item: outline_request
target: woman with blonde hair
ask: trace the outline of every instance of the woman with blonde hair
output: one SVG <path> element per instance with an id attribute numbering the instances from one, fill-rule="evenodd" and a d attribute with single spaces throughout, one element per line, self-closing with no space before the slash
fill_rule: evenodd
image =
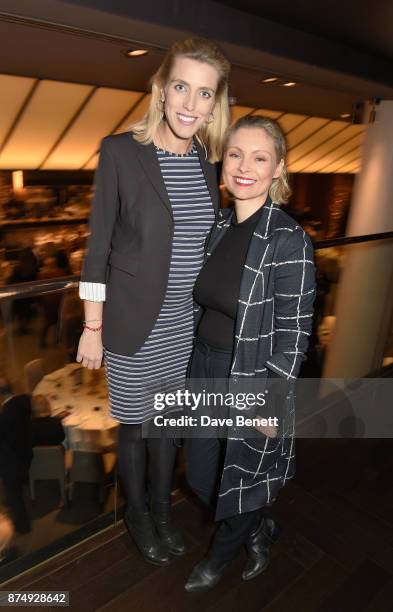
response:
<path id="1" fill-rule="evenodd" d="M 144 558 L 153 563 L 163 565 L 168 564 L 172 555 L 184 554 L 183 537 L 172 521 L 170 497 L 176 448 L 172 439 L 145 439 L 141 426 L 155 415 L 150 391 L 158 380 L 184 380 L 192 346 L 193 324 L 192 288 L 203 261 L 203 248 L 206 237 L 218 213 L 219 201 L 215 162 L 221 158 L 222 143 L 229 119 L 228 94 L 229 63 L 213 42 L 199 38 L 190 38 L 173 45 L 153 77 L 150 105 L 145 117 L 124 133 L 103 138 L 95 181 L 96 190 L 90 220 L 90 237 L 81 275 L 80 296 L 84 301 L 85 313 L 84 330 L 79 343 L 77 361 L 89 368 L 99 368 L 104 355 L 108 381 L 111 415 L 120 422 L 118 455 L 120 476 L 127 500 L 125 524 Z"/>
<path id="2" fill-rule="evenodd" d="M 206 380 L 216 388 L 218 384 L 235 397 L 234 407 L 219 406 L 219 411 L 229 425 L 223 437 L 190 438 L 186 440 L 187 475 L 190 485 L 205 502 L 213 505 L 219 523 L 208 554 L 194 569 L 185 586 L 188 592 L 204 591 L 216 585 L 242 547 L 246 547 L 248 558 L 242 576 L 243 580 L 250 580 L 264 571 L 269 561 L 269 545 L 277 536 L 277 528 L 273 520 L 265 515 L 263 508 L 272 504 L 281 488 L 294 475 L 294 408 L 290 382 L 296 378 L 305 355 L 311 330 L 315 287 L 313 251 L 309 237 L 280 206 L 289 197 L 285 140 L 279 125 L 268 118 L 248 116 L 238 120 L 230 130 L 226 142 L 223 166 L 223 181 L 234 199 L 234 209 L 225 209 L 210 237 L 207 251 L 208 257 L 195 283 L 194 296 L 199 307 L 196 342 L 189 374 L 191 381 Z M 238 416 L 249 417 L 247 427 L 240 426 Z M 273 397 L 265 392 L 272 382 L 274 378 Z M 236 407 L 239 397 L 243 402 Z"/>

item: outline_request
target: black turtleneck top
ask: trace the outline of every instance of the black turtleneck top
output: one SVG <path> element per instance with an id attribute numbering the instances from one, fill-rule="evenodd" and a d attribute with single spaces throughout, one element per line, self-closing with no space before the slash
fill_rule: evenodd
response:
<path id="1" fill-rule="evenodd" d="M 262 206 L 255 213 L 242 222 L 238 223 L 234 212 L 231 224 L 200 272 L 194 288 L 194 297 L 198 304 L 203 307 L 204 311 L 197 330 L 198 339 L 216 348 L 231 351 L 233 347 L 236 315 L 242 274 L 251 238 L 261 213 Z"/>

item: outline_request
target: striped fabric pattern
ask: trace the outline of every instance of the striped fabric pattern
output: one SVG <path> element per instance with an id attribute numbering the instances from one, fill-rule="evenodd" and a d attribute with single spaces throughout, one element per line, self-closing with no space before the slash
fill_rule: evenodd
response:
<path id="1" fill-rule="evenodd" d="M 167 380 L 167 388 L 184 380 L 192 347 L 193 329 L 193 287 L 203 262 L 205 239 L 214 221 L 214 211 L 195 145 L 187 155 L 177 155 L 157 148 L 157 154 L 162 174 L 171 204 L 174 221 L 174 231 L 168 283 L 166 292 L 159 316 L 147 340 L 138 352 L 131 356 L 118 355 L 104 349 L 111 410 L 111 415 L 120 422 L 126 424 L 135 424 L 145 422 L 157 413 L 152 402 L 151 392 L 157 382 L 161 385 Z"/>

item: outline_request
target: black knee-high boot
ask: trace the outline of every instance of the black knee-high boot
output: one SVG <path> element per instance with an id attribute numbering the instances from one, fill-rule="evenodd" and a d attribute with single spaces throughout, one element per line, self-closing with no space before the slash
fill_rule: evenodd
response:
<path id="1" fill-rule="evenodd" d="M 175 555 L 182 555 L 185 551 L 185 546 L 183 537 L 181 533 L 174 523 L 171 508 L 170 494 L 173 482 L 173 476 L 176 453 L 177 449 L 172 439 L 162 438 L 151 438 L 148 440 L 149 484 L 149 489 L 151 500 L 152 517 L 161 540 L 171 553 Z"/>
<path id="2" fill-rule="evenodd" d="M 138 425 L 127 425 L 121 424 L 119 432 L 118 459 L 120 478 L 127 500 L 127 506 L 124 518 L 126 527 L 144 558 L 154 564 L 165 565 L 170 562 L 170 556 L 157 535 L 147 503 L 146 496 L 146 441 L 142 436 L 142 427 Z"/>

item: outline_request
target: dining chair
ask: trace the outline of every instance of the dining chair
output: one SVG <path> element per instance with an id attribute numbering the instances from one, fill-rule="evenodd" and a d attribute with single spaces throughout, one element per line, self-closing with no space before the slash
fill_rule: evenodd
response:
<path id="1" fill-rule="evenodd" d="M 78 450 L 95 451 L 100 451 L 104 453 L 109 452 L 117 446 L 117 431 L 118 427 L 116 423 L 115 427 L 99 429 L 89 429 L 85 427 L 81 427 L 77 430 L 80 437 Z"/>
<path id="2" fill-rule="evenodd" d="M 82 438 L 81 431 L 77 425 L 71 425 L 65 424 L 64 427 L 65 427 L 67 443 L 68 447 L 72 450 L 83 450 L 82 445 Z"/>
<path id="3" fill-rule="evenodd" d="M 58 445 L 54 446 L 37 446 L 33 448 L 33 459 L 30 468 L 29 474 L 30 492 L 32 500 L 35 501 L 35 482 L 38 480 L 57 480 L 59 483 L 62 501 L 66 501 L 66 493 L 65 495 L 67 471 L 70 469 L 70 453 L 64 449 L 64 445 Z"/>
<path id="4" fill-rule="evenodd" d="M 29 362 L 24 365 L 24 370 L 26 393 L 32 394 L 35 388 L 44 376 L 43 363 L 43 358 L 39 358 Z"/>
<path id="5" fill-rule="evenodd" d="M 109 477 L 114 471 L 116 464 L 116 454 L 112 452 L 108 453 L 80 450 L 76 450 L 72 452 L 72 462 L 69 477 L 70 484 L 69 489 L 69 500 L 72 501 L 73 497 L 75 483 L 79 482 L 90 483 L 94 483 L 99 485 L 99 500 L 101 504 L 105 501 L 105 487 Z"/>

